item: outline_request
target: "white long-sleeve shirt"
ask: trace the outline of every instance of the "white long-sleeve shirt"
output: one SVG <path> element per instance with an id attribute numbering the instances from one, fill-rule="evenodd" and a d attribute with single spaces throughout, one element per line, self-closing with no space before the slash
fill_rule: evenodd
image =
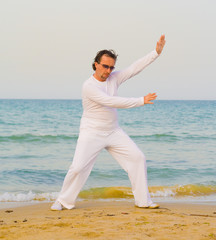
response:
<path id="1" fill-rule="evenodd" d="M 121 97 L 117 96 L 117 92 L 118 88 L 123 82 L 137 74 L 143 70 L 147 66 L 155 60 L 159 56 L 155 50 L 150 53 L 144 57 L 138 60 L 131 65 L 127 68 L 121 71 L 116 71 L 111 73 L 109 77 L 103 82 L 99 81 L 92 76 L 84 82 L 82 91 L 82 95 L 83 113 L 80 126 L 80 129 L 86 129 L 106 132 L 108 133 L 113 131 L 119 127 L 118 122 L 118 117 L 116 108 L 129 108 L 138 107 L 144 105 L 144 97 L 134 98 L 129 98 Z"/>

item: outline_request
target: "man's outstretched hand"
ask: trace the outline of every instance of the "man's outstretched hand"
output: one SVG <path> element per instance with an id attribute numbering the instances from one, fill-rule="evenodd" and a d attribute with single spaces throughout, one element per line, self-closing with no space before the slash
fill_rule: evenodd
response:
<path id="1" fill-rule="evenodd" d="M 165 39 L 165 35 L 161 35 L 161 36 L 158 42 L 157 41 L 156 50 L 158 54 L 161 54 L 162 51 L 166 42 Z"/>
<path id="2" fill-rule="evenodd" d="M 153 102 L 151 102 L 151 101 L 156 99 L 157 97 L 156 93 L 149 93 L 148 95 L 144 96 L 144 104 L 153 104 Z"/>

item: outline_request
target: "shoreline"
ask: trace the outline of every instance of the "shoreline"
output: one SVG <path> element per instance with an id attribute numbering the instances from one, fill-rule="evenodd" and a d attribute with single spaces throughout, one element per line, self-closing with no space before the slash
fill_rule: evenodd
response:
<path id="1" fill-rule="evenodd" d="M 125 201 L 88 201 L 77 201 L 76 208 L 71 210 L 55 211 L 50 210 L 51 203 L 42 203 L 14 208 L 0 209 L 0 238 L 9 240 L 12 239 L 26 239 L 30 240 L 37 239 L 65 239 L 117 239 L 121 238 L 128 239 L 156 239 L 160 240 L 175 239 L 189 239 L 189 237 L 198 240 L 216 239 L 216 204 L 180 203 L 160 202 L 160 209 L 145 209 L 135 207 L 133 202 Z"/>
<path id="2" fill-rule="evenodd" d="M 186 204 L 194 205 L 192 204 L 205 205 L 212 205 L 216 207 L 216 200 L 205 198 L 206 199 L 198 198 L 168 198 L 160 199 L 152 198 L 153 202 L 160 204 Z M 47 204 L 51 204 L 56 200 L 50 200 L 40 201 L 34 200 L 32 201 L 15 201 L 17 202 L 12 201 L 4 202 L 0 202 L 0 211 L 5 209 L 8 208 L 14 208 L 30 206 L 34 205 Z M 87 202 L 107 202 L 105 203 L 114 202 L 125 202 L 134 203 L 134 199 L 132 198 L 125 199 L 115 198 L 111 198 L 107 199 L 77 199 L 76 204 L 78 203 Z"/>

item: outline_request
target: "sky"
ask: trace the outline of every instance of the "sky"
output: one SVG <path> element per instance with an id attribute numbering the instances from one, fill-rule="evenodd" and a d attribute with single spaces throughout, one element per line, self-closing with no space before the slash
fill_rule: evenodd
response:
<path id="1" fill-rule="evenodd" d="M 166 45 L 163 52 L 157 60 L 149 66 L 141 73 L 124 83 L 119 89 L 119 95 L 126 97 L 140 97 L 152 92 L 157 92 L 158 99 L 179 100 L 216 100 L 216 16 L 215 12 L 216 6 L 216 0 L 132 0 L 60 0 L 9 0 L 5 1 L 0 0 L 0 30 L 1 34 L 0 55 L 0 98 L 31 99 L 81 99 L 82 83 L 93 74 L 91 64 L 97 52 L 102 49 L 114 49 L 118 55 L 118 59 L 116 63 L 116 70 L 123 69 L 155 49 L 156 43 L 163 33 L 166 37 Z"/>

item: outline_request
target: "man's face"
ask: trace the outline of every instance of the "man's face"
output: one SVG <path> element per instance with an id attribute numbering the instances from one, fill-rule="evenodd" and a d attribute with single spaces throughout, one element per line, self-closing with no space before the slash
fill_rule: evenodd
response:
<path id="1" fill-rule="evenodd" d="M 112 58 L 108 56 L 104 55 L 101 58 L 100 63 L 95 62 L 95 66 L 96 68 L 94 76 L 95 76 L 97 80 L 102 81 L 106 81 L 106 80 L 109 76 L 112 71 L 113 71 L 115 64 L 115 60 Z"/>

